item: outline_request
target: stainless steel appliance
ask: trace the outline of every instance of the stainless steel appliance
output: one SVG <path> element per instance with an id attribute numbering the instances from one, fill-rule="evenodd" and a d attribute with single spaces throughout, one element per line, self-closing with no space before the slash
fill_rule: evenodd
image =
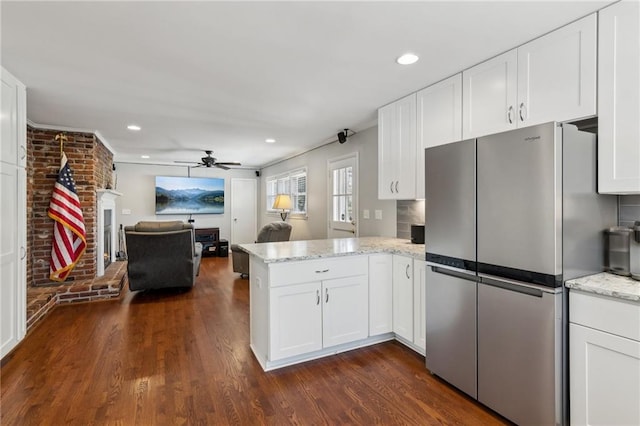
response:
<path id="1" fill-rule="evenodd" d="M 426 242 L 428 272 L 426 286 L 426 364 L 431 371 L 512 421 L 521 424 L 562 424 L 566 422 L 566 384 L 567 300 L 562 281 L 604 270 L 602 229 L 616 222 L 616 197 L 596 194 L 596 148 L 594 135 L 578 131 L 575 126 L 548 123 L 531 127 L 427 149 L 425 154 Z"/>

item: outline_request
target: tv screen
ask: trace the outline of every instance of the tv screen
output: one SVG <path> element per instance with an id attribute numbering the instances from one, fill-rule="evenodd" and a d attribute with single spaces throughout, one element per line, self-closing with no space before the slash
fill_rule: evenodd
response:
<path id="1" fill-rule="evenodd" d="M 177 177 L 156 176 L 155 186 L 156 198 L 156 214 L 224 214 L 224 178 L 216 178 Z"/>

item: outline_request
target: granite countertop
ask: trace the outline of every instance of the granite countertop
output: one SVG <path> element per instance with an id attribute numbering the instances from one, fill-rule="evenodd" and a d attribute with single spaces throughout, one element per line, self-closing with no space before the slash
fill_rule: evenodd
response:
<path id="1" fill-rule="evenodd" d="M 412 244 L 410 240 L 384 237 L 363 237 L 359 238 L 345 238 L 279 242 L 252 244 L 244 244 L 238 245 L 242 250 L 259 258 L 266 263 L 313 259 L 340 256 L 379 253 L 389 253 L 405 255 L 421 260 L 425 260 L 425 244 Z"/>
<path id="2" fill-rule="evenodd" d="M 566 287 L 577 290 L 608 296 L 615 298 L 631 301 L 640 302 L 640 281 L 636 281 L 631 278 L 604 272 L 597 274 L 569 280 L 565 283 Z"/>

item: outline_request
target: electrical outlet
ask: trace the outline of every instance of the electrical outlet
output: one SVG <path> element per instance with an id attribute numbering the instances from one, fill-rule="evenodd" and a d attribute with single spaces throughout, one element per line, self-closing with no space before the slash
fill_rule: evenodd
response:
<path id="1" fill-rule="evenodd" d="M 121 214 L 124 215 L 130 215 L 131 213 L 131 209 L 122 209 Z"/>
<path id="2" fill-rule="evenodd" d="M 382 210 L 375 210 L 375 219 L 378 220 L 382 220 Z"/>
<path id="3" fill-rule="evenodd" d="M 368 209 L 364 209 L 363 212 L 363 219 L 370 219 L 370 211 Z"/>

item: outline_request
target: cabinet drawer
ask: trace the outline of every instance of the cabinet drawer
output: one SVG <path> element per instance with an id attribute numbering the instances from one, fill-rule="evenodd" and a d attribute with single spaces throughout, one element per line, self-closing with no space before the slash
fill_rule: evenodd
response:
<path id="1" fill-rule="evenodd" d="M 571 323 L 579 324 L 637 341 L 640 341 L 640 304 L 634 302 L 618 299 L 613 299 L 608 297 L 571 290 L 570 296 L 569 319 Z"/>
<path id="2" fill-rule="evenodd" d="M 345 256 L 311 260 L 275 263 L 269 265 L 269 281 L 271 287 L 316 281 L 360 275 L 366 275 L 368 270 L 368 260 L 367 256 Z"/>

